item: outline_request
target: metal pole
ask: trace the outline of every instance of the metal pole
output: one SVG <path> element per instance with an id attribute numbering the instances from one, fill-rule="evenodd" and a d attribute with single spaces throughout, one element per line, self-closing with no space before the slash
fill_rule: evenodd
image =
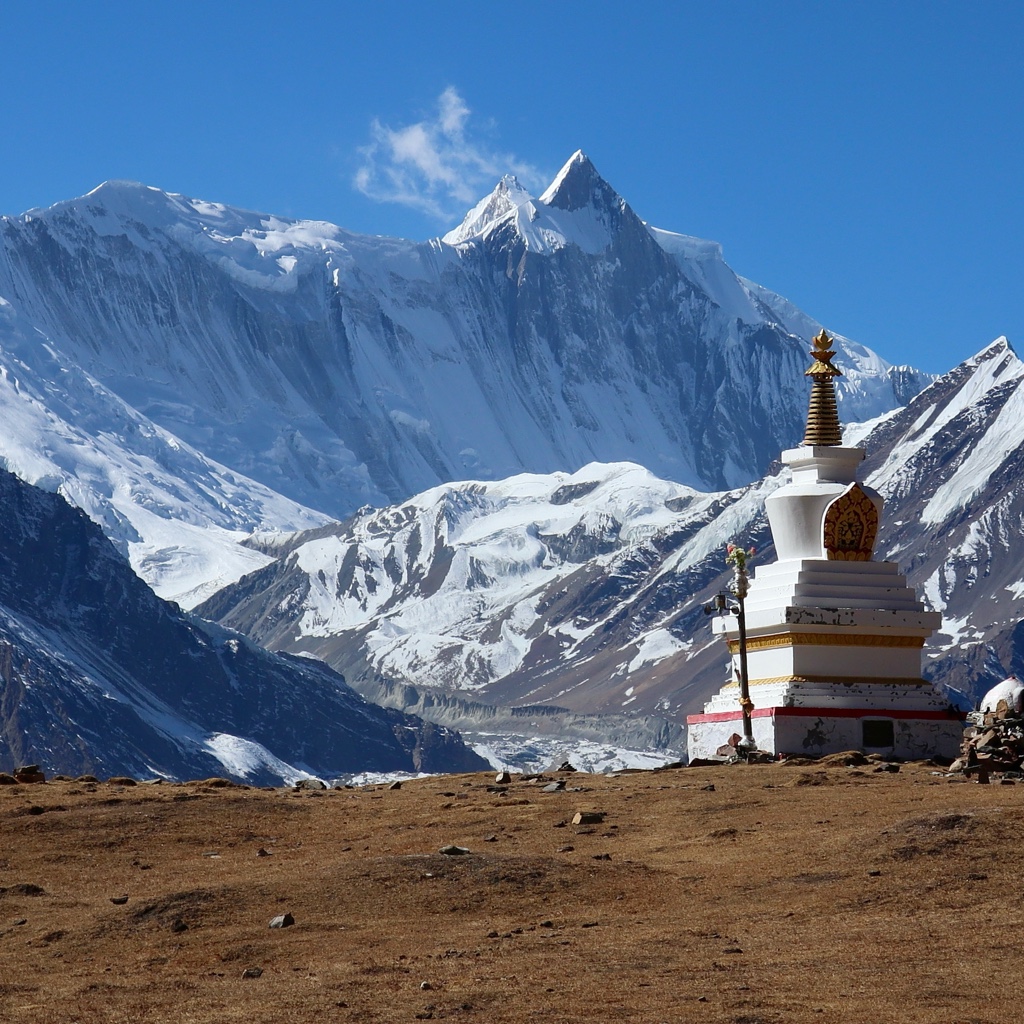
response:
<path id="1" fill-rule="evenodd" d="M 749 695 L 749 686 L 747 664 L 747 652 L 744 597 L 745 599 L 745 587 L 743 594 L 737 594 L 737 613 L 740 670 L 740 704 L 743 716 L 743 736 L 737 745 L 737 750 L 750 754 L 758 748 L 753 736 L 751 716 L 753 705 Z"/>
<path id="2" fill-rule="evenodd" d="M 749 683 L 747 665 L 747 648 L 745 614 L 745 598 L 748 592 L 749 584 L 746 564 L 748 553 L 742 549 L 734 548 L 730 551 L 734 567 L 734 575 L 732 591 L 738 605 L 735 611 L 737 617 L 740 669 L 740 705 L 743 717 L 743 737 L 737 744 L 737 752 L 749 754 L 757 750 L 757 744 L 753 737 L 751 717 L 753 706 L 749 693 Z"/>

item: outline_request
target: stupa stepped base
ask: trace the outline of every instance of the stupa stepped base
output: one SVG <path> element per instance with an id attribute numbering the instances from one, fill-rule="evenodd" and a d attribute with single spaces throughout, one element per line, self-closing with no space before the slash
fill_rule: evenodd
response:
<path id="1" fill-rule="evenodd" d="M 840 606 L 849 609 L 857 608 L 900 611 L 921 611 L 923 607 L 896 563 L 886 562 L 830 560 L 819 558 L 802 558 L 778 562 L 757 568 L 746 602 L 748 616 L 760 611 L 790 607 Z"/>
<path id="2" fill-rule="evenodd" d="M 843 681 L 789 677 L 750 683 L 749 690 L 755 709 L 776 707 L 820 710 L 824 712 L 856 710 L 881 714 L 947 711 L 951 704 L 928 682 L 918 678 L 879 680 L 868 679 Z M 739 713 L 739 686 L 732 682 L 723 687 L 704 707 L 704 714 Z"/>
<path id="3" fill-rule="evenodd" d="M 751 686 L 767 681 L 811 679 L 853 684 L 861 680 L 877 683 L 920 683 L 920 658 L 924 641 L 942 622 L 939 613 L 916 610 L 793 606 L 746 612 L 748 664 L 748 676 Z M 713 631 L 727 640 L 733 657 L 731 679 L 739 678 L 738 625 L 735 616 L 726 616 L 714 622 Z"/>
<path id="4" fill-rule="evenodd" d="M 939 756 L 951 759 L 958 753 L 963 735 L 963 723 L 949 710 L 888 710 L 873 708 L 756 707 L 752 713 L 752 732 L 758 748 L 773 754 L 813 757 L 850 750 L 857 750 L 907 760 Z M 735 711 L 688 716 L 688 752 L 690 759 L 714 757 L 718 749 L 729 742 L 732 736 L 743 734 L 742 716 L 738 706 Z"/>
<path id="5" fill-rule="evenodd" d="M 750 684 L 753 734 L 759 748 L 774 754 L 817 756 L 854 749 L 905 759 L 939 756 L 954 758 L 959 750 L 964 728 L 960 714 L 929 683 L 921 679 L 844 681 L 793 678 Z M 689 758 L 710 757 L 735 734 L 744 733 L 737 684 L 728 684 L 706 704 L 703 714 L 687 716 Z"/>

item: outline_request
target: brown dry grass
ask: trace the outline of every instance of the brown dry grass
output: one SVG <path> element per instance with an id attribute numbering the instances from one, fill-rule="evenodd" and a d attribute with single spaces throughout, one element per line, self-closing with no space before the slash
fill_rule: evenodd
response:
<path id="1" fill-rule="evenodd" d="M 16 1022 L 380 1022 L 448 1019 L 458 1022 L 602 1022 L 776 1024 L 795 1022 L 1010 1022 L 1023 1019 L 1015 963 L 1021 935 L 1024 786 L 953 784 L 916 765 L 890 776 L 864 768 L 769 765 L 566 778 L 582 792 L 540 793 L 539 785 L 516 781 L 504 797 L 488 790 L 492 776 L 470 775 L 316 794 L 190 784 L 133 787 L 66 782 L 0 787 L 0 1020 Z M 604 810 L 604 824 L 576 828 L 569 821 L 576 810 Z M 297 924 L 284 930 L 268 930 L 269 919 L 288 910 Z M 442 857 L 436 851 L 449 842 L 471 848 L 469 857 Z"/>

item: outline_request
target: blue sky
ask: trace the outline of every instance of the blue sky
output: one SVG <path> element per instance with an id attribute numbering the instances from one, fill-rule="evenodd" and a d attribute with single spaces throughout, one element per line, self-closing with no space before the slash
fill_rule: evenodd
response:
<path id="1" fill-rule="evenodd" d="M 1003 333 L 1024 353 L 1024 321 L 1019 284 L 1024 262 L 1022 4 L 977 2 L 659 3 L 316 2 L 158 2 L 34 3 L 7 0 L 0 9 L 5 54 L 0 62 L 0 212 L 12 214 L 81 194 L 107 178 L 129 178 L 190 195 L 280 214 L 330 220 L 352 230 L 425 239 L 446 229 L 508 169 L 540 188 L 579 147 L 641 216 L 656 226 L 718 240 L 734 270 L 777 291 L 831 328 L 872 346 L 888 359 L 941 373 Z"/>

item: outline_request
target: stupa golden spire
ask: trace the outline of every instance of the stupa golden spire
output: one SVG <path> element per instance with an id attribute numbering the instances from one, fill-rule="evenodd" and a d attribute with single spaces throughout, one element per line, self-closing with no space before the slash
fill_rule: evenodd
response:
<path id="1" fill-rule="evenodd" d="M 814 360 L 813 364 L 804 374 L 812 378 L 812 384 L 806 430 L 802 444 L 806 446 L 842 446 L 842 432 L 839 420 L 833 378 L 843 374 L 831 362 L 835 352 L 830 347 L 832 340 L 823 329 L 813 340 L 814 347 L 810 353 Z"/>

